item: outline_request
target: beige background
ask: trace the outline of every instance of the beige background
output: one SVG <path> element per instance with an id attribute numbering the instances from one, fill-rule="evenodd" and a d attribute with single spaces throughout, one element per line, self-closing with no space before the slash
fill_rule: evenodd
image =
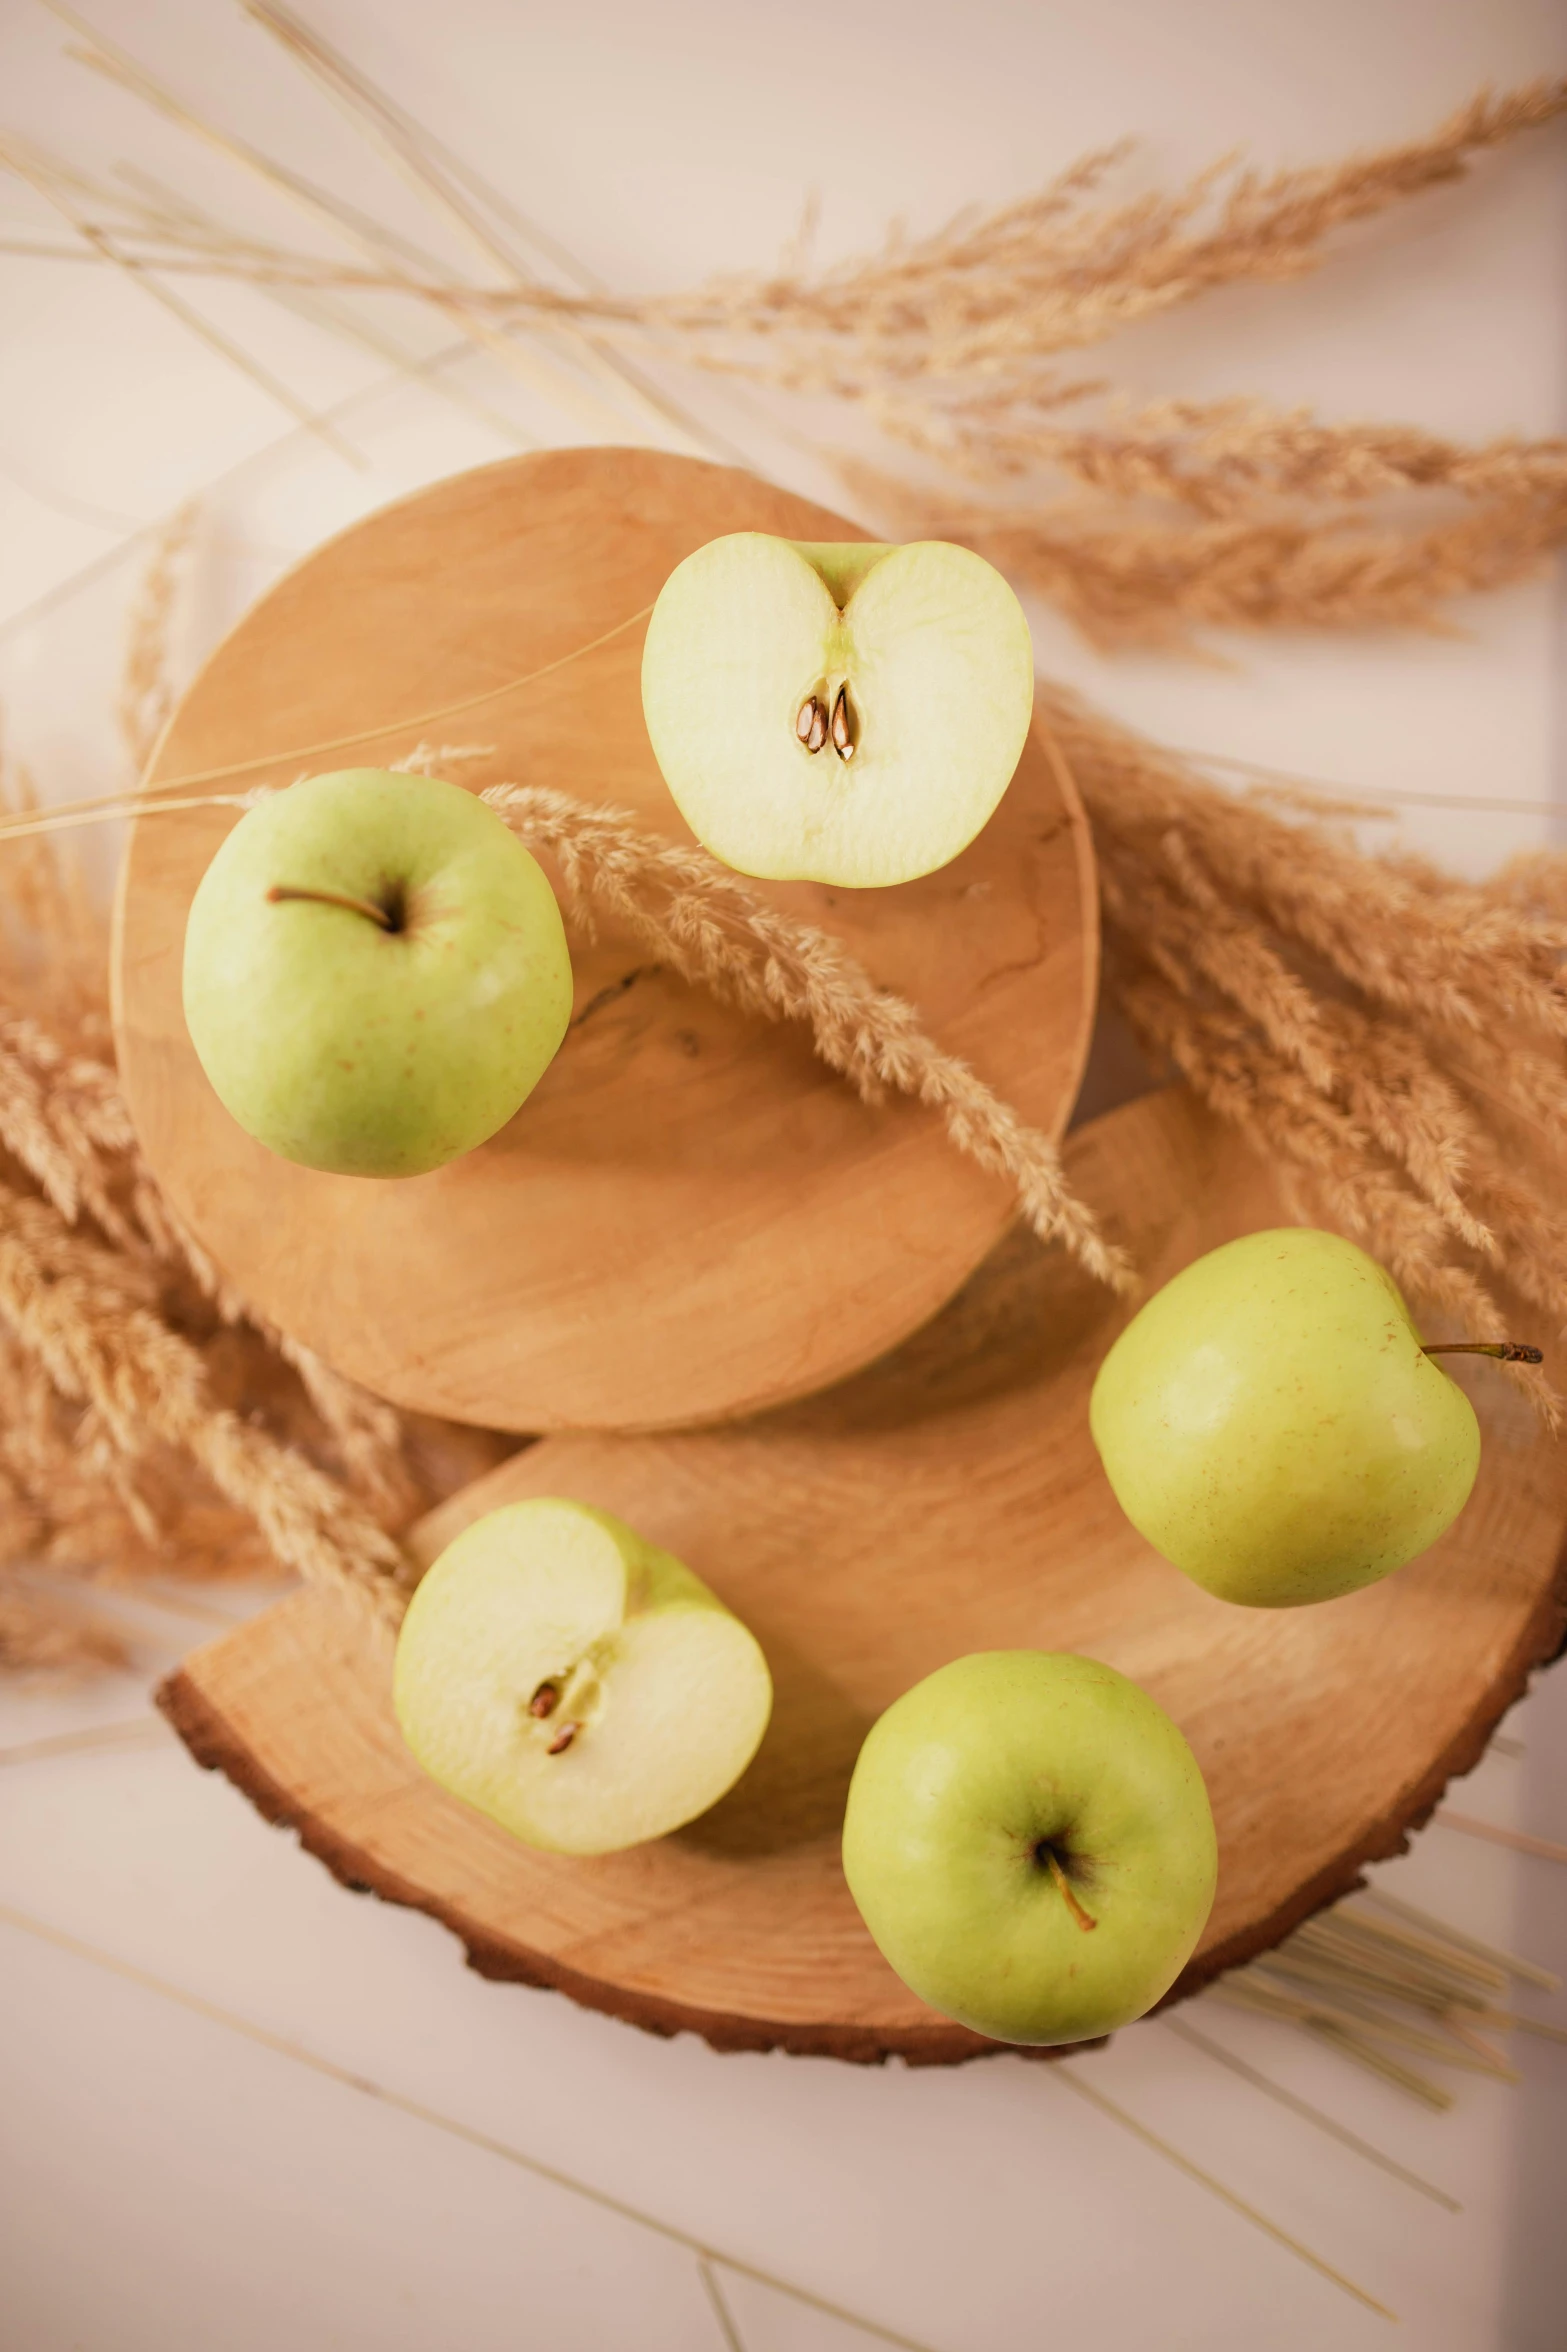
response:
<path id="1" fill-rule="evenodd" d="M 142 1671 L 78 1696 L 0 1695 L 0 2352 L 366 2348 L 474 2352 L 567 2339 L 608 2352 L 839 2352 L 876 2338 L 784 2291 L 797 2287 L 940 2352 L 1011 2352 L 1046 2341 L 1223 2352 L 1384 2344 L 1388 2327 L 1043 2069 L 1006 2057 L 955 2074 L 867 2073 L 655 2043 L 548 1996 L 477 1983 L 430 1923 L 351 1900 L 172 1746 L 145 1710 L 148 1677 L 204 1630 L 194 1614 L 141 1610 Z M 1246 139 L 1262 162 L 1298 161 L 1423 128 L 1475 86 L 1563 65 L 1562 11 L 1526 0 L 1096 0 L 1096 5 L 633 2 L 322 0 L 320 25 L 607 278 L 651 288 L 770 258 L 818 188 L 826 252 L 1032 186 L 1082 148 L 1136 130 L 1151 185 Z M 132 287 L 89 267 L 0 257 L 0 690 L 10 739 L 59 798 L 113 781 L 112 691 L 124 610 L 158 519 L 198 491 L 204 520 L 181 650 L 192 661 L 282 564 L 345 521 L 428 478 L 582 428 L 485 365 L 452 361 L 440 378 L 499 412 L 501 429 L 233 288 L 196 298 L 310 405 L 333 410 L 363 463 L 336 458 Z M 1202 2027 L 1464 2199 L 1459 2218 L 1422 2204 L 1152 2022 L 1071 2067 L 1398 2312 L 1419 2352 L 1552 2352 L 1567 2275 L 1558 2216 L 1567 2127 L 1565 2054 L 1530 2044 L 1519 2091 L 1463 2080 L 1455 2114 L 1435 2120 L 1325 2055 L 1205 2003 Z M 1564 138 L 1556 133 L 1355 237 L 1333 267 L 1291 288 L 1233 290 L 1124 339 L 1115 366 L 1134 389 L 1250 390 L 1470 433 L 1562 430 L 1567 334 Z M 1172 739 L 1354 785 L 1547 804 L 1562 796 L 1559 592 L 1547 581 L 1476 606 L 1462 639 L 1238 644 L 1233 667 L 1097 661 L 1039 614 L 1040 659 Z M 413 205 L 225 0 L 96 0 L 96 20 L 232 127 L 412 227 Z M 124 157 L 244 212 L 244 183 L 63 58 L 61 29 L 39 6 L 0 3 L 0 121 L 96 167 Z M 1567 1957 L 1567 1873 L 1434 1828 L 1389 1879 L 1438 1911 L 1560 1966 Z M 1494 1754 L 1461 1793 L 1465 1810 L 1567 1840 L 1567 1696 L 1554 1683 L 1509 1724 L 1525 1755 Z M 1548 814 L 1413 806 L 1403 836 L 1472 871 L 1553 831 Z M 703 393 L 714 426 L 792 488 L 836 495 L 760 410 Z M 0 236 L 52 234 L 32 198 L 0 181 Z M 43 1747 L 101 1725 L 103 1747 Z"/>

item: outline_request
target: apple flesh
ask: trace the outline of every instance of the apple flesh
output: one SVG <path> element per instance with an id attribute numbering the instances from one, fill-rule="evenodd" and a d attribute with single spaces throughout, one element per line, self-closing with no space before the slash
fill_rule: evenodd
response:
<path id="1" fill-rule="evenodd" d="M 1211 1593 L 1233 1602 L 1277 1608 L 1333 1598 L 1380 1578 L 1429 1547 L 1457 1517 L 1472 1488 L 1481 1452 L 1478 1425 L 1468 1398 L 1427 1354 L 1397 1287 L 1377 1262 L 1341 1236 L 1302 1227 L 1243 1236 L 1192 1263 L 1155 1294 L 1116 1340 L 1096 1377 L 1090 1405 L 1091 1429 L 1111 1485 L 1127 1517 L 1160 1553 Z"/>
<path id="2" fill-rule="evenodd" d="M 394 1707 L 404 1738 L 422 1767 L 446 1789 L 533 1847 L 579 1855 L 603 1854 L 661 1836 L 707 1810 L 738 1778 L 756 1751 L 770 1716 L 772 1689 L 766 1661 L 754 1636 L 689 1569 L 609 1514 L 572 1500 L 541 1498 L 502 1507 L 466 1528 L 437 1559 L 415 1591 L 399 1637 L 394 1670 Z"/>
<path id="3" fill-rule="evenodd" d="M 1033 655 L 1026 619 L 1007 581 L 976 553 L 945 543 L 819 545 L 744 532 L 715 540 L 685 559 L 667 579 L 649 622 L 642 669 L 643 708 L 654 753 L 676 804 L 700 842 L 731 867 L 750 875 L 865 887 L 905 882 L 948 864 L 982 830 L 1012 778 L 1028 734 L 1033 702 Z"/>
<path id="4" fill-rule="evenodd" d="M 182 995 L 188 1031 L 207 1078 L 239 1126 L 278 1155 L 315 1170 L 392 1178 L 426 1172 L 487 1140 L 512 1118 L 558 1050 L 570 1017 L 573 981 L 561 915 L 543 870 L 495 813 L 462 788 L 433 778 L 357 769 L 307 778 L 249 811 L 221 845 L 197 888 L 187 921 Z"/>
<path id="5" fill-rule="evenodd" d="M 851 1892 L 880 1951 L 911 1990 L 942 2012 L 995 2041 L 1056 2046 L 1106 2034 L 1143 2015 L 1168 1990 L 1197 1943 L 1212 1905 L 1218 1861 L 1205 1782 L 1178 1728 L 1137 1685 L 1109 1667 L 1081 1656 L 1026 1650 L 975 1654 L 946 1665 L 904 1694 L 871 1728 L 851 1780 L 843 1834 L 843 1865 Z"/>

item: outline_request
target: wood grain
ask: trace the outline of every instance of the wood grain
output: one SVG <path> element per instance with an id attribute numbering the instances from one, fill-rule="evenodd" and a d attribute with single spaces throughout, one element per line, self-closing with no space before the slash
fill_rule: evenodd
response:
<path id="1" fill-rule="evenodd" d="M 754 1766 L 730 1796 L 691 1829 L 637 1851 L 585 1862 L 531 1853 L 424 1779 L 400 1743 L 387 1703 L 388 1656 L 366 1654 L 333 1604 L 303 1594 L 187 1661 L 162 1698 L 182 1736 L 348 1881 L 431 1912 L 456 1931 L 483 1972 L 548 1985 L 662 2033 L 691 2028 L 719 2046 L 949 2062 L 993 2047 L 915 2001 L 870 1945 L 841 1879 L 837 1841 L 847 1780 L 867 1725 L 906 1686 L 954 1654 L 1004 1645 L 1075 1649 L 1106 1659 L 1141 1682 L 1185 1729 L 1205 1772 L 1218 1824 L 1222 1878 L 1208 1933 L 1178 1993 L 1265 1947 L 1404 1841 L 1562 1636 L 1567 1467 L 1487 1367 L 1466 1378 L 1486 1420 L 1485 1458 L 1473 1501 L 1441 1545 L 1378 1587 L 1317 1608 L 1263 1613 L 1218 1602 L 1159 1560 L 1123 1520 L 1100 1473 L 1085 1423 L 1092 1374 L 1126 1314 L 1062 1259 L 1014 1233 L 937 1319 L 885 1361 L 826 1395 L 735 1428 L 656 1437 L 564 1435 L 524 1451 L 430 1516 L 418 1542 L 427 1559 L 468 1519 L 506 1499 L 555 1491 L 608 1507 L 684 1558 L 756 1629 L 777 1679 L 776 1716 Z M 1157 1283 L 1221 1240 L 1280 1220 L 1270 1172 L 1181 1093 L 1167 1092 L 1097 1120 L 1068 1146 L 1073 1177 Z"/>
<path id="2" fill-rule="evenodd" d="M 373 1390 L 413 1409 L 514 1430 L 670 1426 L 728 1417 L 818 1389 L 885 1351 L 949 1299 L 1008 1224 L 1010 1191 L 956 1154 L 932 1115 L 899 1101 L 871 1110 L 815 1058 L 805 1031 L 750 1021 L 662 972 L 613 932 L 575 953 L 577 1025 L 533 1098 L 493 1142 L 433 1175 L 394 1183 L 320 1175 L 277 1160 L 239 1131 L 207 1085 L 184 1031 L 179 982 L 186 913 L 198 879 L 235 816 L 208 810 L 139 821 L 125 863 L 117 921 L 115 1015 L 121 1080 L 148 1157 L 172 1201 L 217 1262 L 273 1321 Z M 358 748 L 311 759 L 287 751 L 459 698 L 558 658 L 648 605 L 675 563 L 714 535 L 747 527 L 811 539 L 864 537 L 839 517 L 741 473 L 642 450 L 577 450 L 530 456 L 453 479 L 368 519 L 312 556 L 259 604 L 209 662 L 175 717 L 147 779 L 157 785 L 277 749 L 244 783 L 288 783 L 304 770 L 391 762 L 428 735 L 495 747 L 463 780 L 540 782 L 630 810 L 653 831 L 690 840 L 653 762 L 640 710 L 641 625 L 533 686 L 431 729 L 395 725 Z M 1046 1133 L 1062 1133 L 1085 1056 L 1097 972 L 1096 903 L 1086 825 L 1068 783 L 1031 743 L 999 813 L 963 857 L 927 880 L 884 892 L 762 884 L 769 897 L 839 936 L 878 982 L 913 1000 L 931 1031 Z"/>

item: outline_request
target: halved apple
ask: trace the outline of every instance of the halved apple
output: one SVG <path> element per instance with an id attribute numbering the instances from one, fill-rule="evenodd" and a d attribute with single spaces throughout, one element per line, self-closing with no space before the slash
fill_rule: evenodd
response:
<path id="1" fill-rule="evenodd" d="M 1009 585 L 991 565 L 967 549 L 934 540 L 903 545 L 795 543 L 755 532 L 715 539 L 684 560 L 667 579 L 649 622 L 642 671 L 644 713 L 654 753 L 677 806 L 700 841 L 725 863 L 749 875 L 868 887 L 909 881 L 949 863 L 982 830 L 1013 776 L 1028 733 L 1033 704 L 1033 655 L 1026 619 Z"/>
<path id="2" fill-rule="evenodd" d="M 421 1766 L 446 1789 L 534 1847 L 583 1855 L 609 1852 L 663 1835 L 708 1809 L 751 1761 L 769 1719 L 773 1689 L 765 1658 L 753 1635 L 688 1568 L 607 1513 L 569 1499 L 539 1498 L 502 1507 L 466 1528 L 435 1561 L 414 1594 L 398 1641 L 393 1704 L 404 1737 Z"/>

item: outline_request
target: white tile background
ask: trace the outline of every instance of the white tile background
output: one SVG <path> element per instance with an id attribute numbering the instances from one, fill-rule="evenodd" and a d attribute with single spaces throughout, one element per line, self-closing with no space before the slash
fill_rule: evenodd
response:
<path id="1" fill-rule="evenodd" d="M 67 1695 L 0 1687 L 0 2352 L 326 2352 L 477 2352 L 569 2342 L 600 2352 L 844 2352 L 881 2332 L 944 2352 L 1008 2352 L 1062 2342 L 1214 2352 L 1383 2344 L 1390 2325 L 1128 2129 L 1138 2122 L 1399 2315 L 1419 2352 L 1559 2352 L 1567 2268 L 1558 2210 L 1567 2143 L 1567 2051 L 1520 2044 L 1521 2089 L 1464 2079 L 1456 2114 L 1438 2119 L 1265 2022 L 1199 2003 L 1193 2023 L 1462 2200 L 1456 2217 L 1378 2172 L 1155 2021 L 1059 2068 L 1003 2057 L 953 2073 L 854 2069 L 659 2043 L 544 1994 L 480 1983 L 434 1924 L 350 1897 L 178 1749 L 147 1711 L 147 1684 L 205 1624 L 143 1608 L 139 1673 Z M 511 0 L 321 0 L 314 21 L 608 279 L 653 288 L 770 257 L 819 188 L 828 252 L 1032 185 L 1076 151 L 1135 129 L 1149 181 L 1180 175 L 1244 138 L 1264 163 L 1307 159 L 1422 128 L 1475 87 L 1562 66 L 1562 14 L 1543 0 L 1325 0 L 1303 12 L 1275 0 L 970 0 L 969 6 L 604 0 L 552 11 Z M 591 427 L 465 354 L 416 381 L 240 289 L 181 289 L 350 446 L 339 455 L 129 284 L 89 265 L 0 256 L 0 696 L 8 737 L 55 799 L 101 789 L 120 772 L 111 714 L 126 604 L 162 517 L 198 493 L 203 517 L 184 648 L 193 661 L 279 568 L 333 529 L 423 481 L 535 441 L 639 437 L 631 420 Z M 1334 266 L 1289 288 L 1235 289 L 1123 339 L 1116 369 L 1149 390 L 1251 390 L 1470 433 L 1562 430 L 1567 411 L 1567 219 L 1562 136 L 1545 136 L 1352 239 Z M 1559 589 L 1547 580 L 1475 605 L 1458 640 L 1284 640 L 1234 646 L 1232 667 L 1095 659 L 1039 614 L 1041 659 L 1169 739 L 1350 783 L 1540 807 L 1411 808 L 1403 836 L 1470 871 L 1553 833 L 1564 787 Z M 85 0 L 94 21 L 235 131 L 424 235 L 415 205 L 226 0 Z M 60 24 L 27 0 L 0 0 L 0 124 L 100 169 L 124 158 L 286 233 L 232 170 L 66 59 Z M 1388 1878 L 1436 1911 L 1559 1966 L 1567 1961 L 1567 1872 L 1434 1827 Z M 1524 1756 L 1493 1754 L 1461 1795 L 1467 1811 L 1567 1840 L 1567 1687 L 1547 1680 L 1510 1722 Z M 833 484 L 756 408 L 704 387 L 692 403 L 760 466 L 830 499 Z M 26 190 L 0 179 L 0 240 L 61 235 Z M 426 327 L 398 322 L 412 350 L 438 350 Z"/>

